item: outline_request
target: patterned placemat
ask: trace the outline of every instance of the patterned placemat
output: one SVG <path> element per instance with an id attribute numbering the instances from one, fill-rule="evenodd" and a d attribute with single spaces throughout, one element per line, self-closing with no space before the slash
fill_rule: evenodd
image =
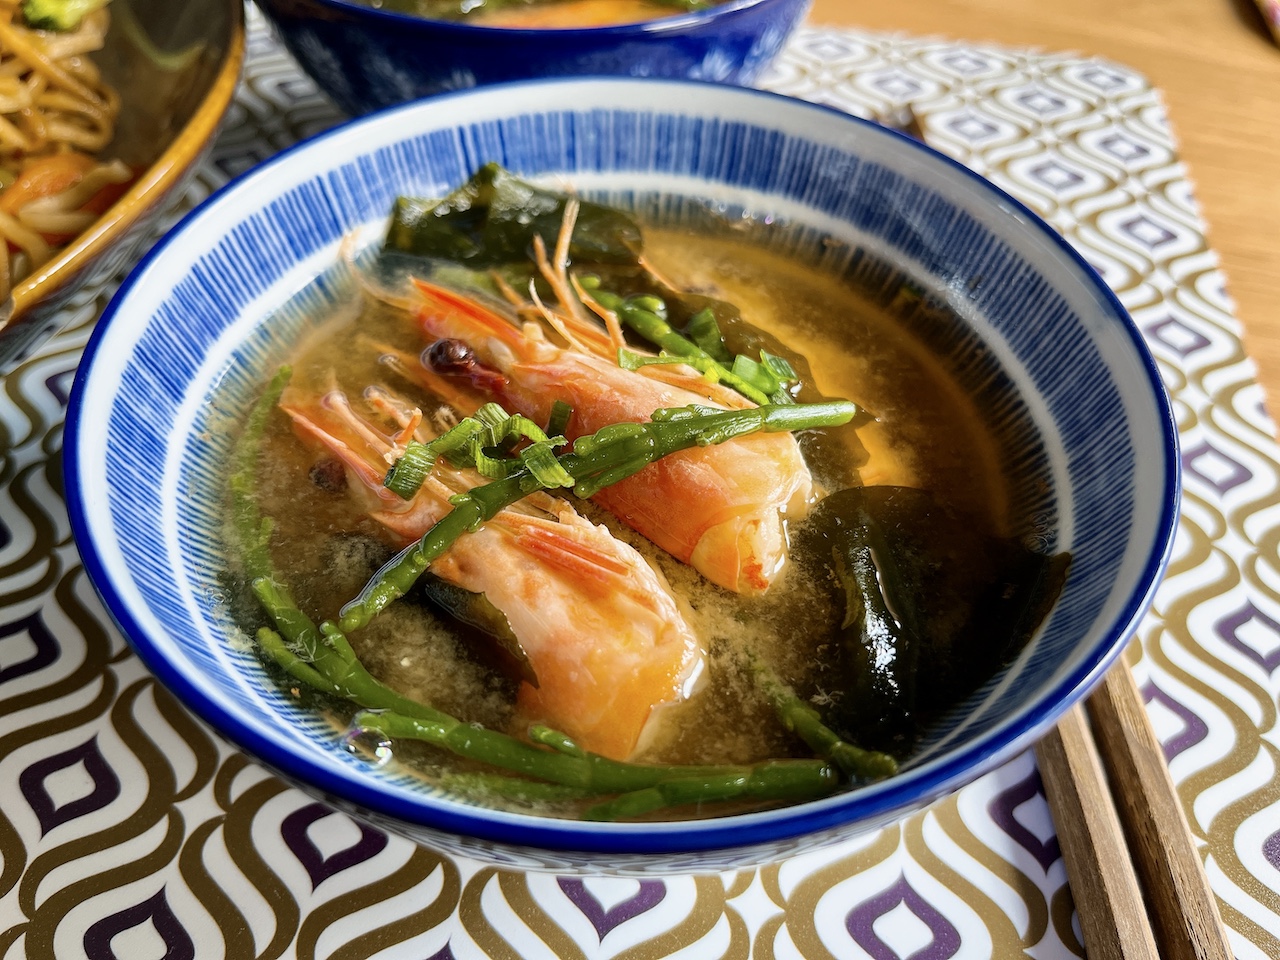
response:
<path id="1" fill-rule="evenodd" d="M 0 404 L 0 960 L 28 958 L 468 958 L 925 958 L 1031 956 L 1041 960 L 1083 955 L 1071 897 L 1034 760 L 1027 754 L 903 823 L 818 854 L 726 875 L 642 880 L 525 875 L 449 858 L 358 823 L 293 789 L 222 743 L 183 711 L 133 657 L 98 603 L 78 562 L 61 496 L 60 454 L 64 408 L 78 357 L 109 289 L 79 295 L 69 328 L 4 381 Z M 1143 330 L 1175 399 L 1187 487 L 1176 555 L 1130 656 L 1205 858 L 1238 958 L 1280 957 L 1280 742 L 1276 720 L 1280 672 L 1280 522 L 1275 434 L 1157 95 L 1143 77 L 1113 64 L 1068 56 L 810 28 L 794 39 L 763 85 L 862 115 L 884 115 L 910 104 L 930 141 L 1024 200 L 1066 235 L 1119 294 Z M 188 205 L 282 147 L 340 120 L 252 15 L 247 76 L 216 149 L 188 192 Z"/>

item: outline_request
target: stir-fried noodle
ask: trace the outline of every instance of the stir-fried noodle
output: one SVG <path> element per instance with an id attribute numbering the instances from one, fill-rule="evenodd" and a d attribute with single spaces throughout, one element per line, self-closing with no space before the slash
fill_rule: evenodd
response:
<path id="1" fill-rule="evenodd" d="M 101 164 L 93 158 L 112 140 L 120 97 L 104 81 L 88 54 L 101 48 L 110 22 L 107 9 L 98 9 L 84 17 L 74 29 L 62 32 L 32 29 L 23 22 L 20 0 L 0 0 L 0 185 L 0 234 L 7 243 L 7 256 L 0 258 L 0 299 L 7 298 L 12 288 L 101 216 L 103 202 L 134 174 L 119 160 Z"/>

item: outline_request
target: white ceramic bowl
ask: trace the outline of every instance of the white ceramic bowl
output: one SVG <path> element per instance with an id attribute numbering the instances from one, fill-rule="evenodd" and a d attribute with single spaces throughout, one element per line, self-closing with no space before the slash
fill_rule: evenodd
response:
<path id="1" fill-rule="evenodd" d="M 92 581 L 140 656 L 187 705 L 225 736 L 288 778 L 350 811 L 439 848 L 524 868 L 632 873 L 719 870 L 781 857 L 884 824 L 947 793 L 1029 746 L 1100 677 L 1137 625 L 1164 567 L 1175 526 L 1178 474 L 1174 423 L 1154 365 L 1122 307 L 1083 260 L 1029 211 L 976 175 L 910 139 L 830 110 L 760 92 L 679 81 L 595 80 L 540 81 L 447 96 L 371 116 L 287 151 L 222 191 L 181 223 L 132 274 L 98 326 L 79 372 L 67 421 L 67 495 L 74 531 Z M 208 424 L 210 392 L 229 391 L 240 412 L 308 317 L 338 294 L 337 245 L 352 229 L 377 234 L 396 194 L 441 195 L 490 158 L 532 178 L 560 178 L 616 201 L 658 193 L 774 217 L 799 245 L 833 236 L 861 252 L 855 285 L 908 277 L 953 307 L 964 320 L 945 332 L 963 380 L 1003 412 L 997 430 L 1030 432 L 1019 493 L 1047 520 L 1048 546 L 1074 553 L 1068 582 L 1045 623 L 1015 663 L 974 694 L 894 778 L 821 800 L 751 815 L 671 823 L 580 823 L 484 810 L 344 752 L 332 727 L 295 707 L 233 635 L 218 585 L 221 473 L 230 438 Z"/>

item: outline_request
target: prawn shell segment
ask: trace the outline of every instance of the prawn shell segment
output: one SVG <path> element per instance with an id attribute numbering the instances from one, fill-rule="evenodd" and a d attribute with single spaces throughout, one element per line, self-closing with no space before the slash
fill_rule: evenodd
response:
<path id="1" fill-rule="evenodd" d="M 635 530 L 724 589 L 752 595 L 767 590 L 785 566 L 788 552 L 784 521 L 804 518 L 814 497 L 814 482 L 793 435 L 761 433 L 706 447 L 677 452 L 600 491 L 593 499 Z M 496 397 L 505 407 L 545 424 L 557 399 L 574 408 L 565 433 L 572 440 L 618 422 L 647 422 L 655 409 L 690 405 L 749 406 L 748 402 L 713 384 L 701 392 L 654 380 L 596 356 L 526 336 L 515 325 L 475 302 L 447 291 L 419 288 L 430 300 L 418 313 L 419 324 L 430 339 L 460 339 L 506 377 Z"/>
<path id="2" fill-rule="evenodd" d="M 682 701 L 692 692 L 704 668 L 705 651 L 677 605 L 664 579 L 634 550 L 566 507 L 556 520 L 513 514 L 481 527 L 501 526 L 505 549 L 484 550 L 461 541 L 437 563 L 436 572 L 466 589 L 479 590 L 506 615 L 538 680 L 537 686 L 521 684 L 516 710 L 524 723 L 542 723 L 567 734 L 585 749 L 615 759 L 629 759 L 641 744 L 660 707 Z"/>
<path id="3" fill-rule="evenodd" d="M 526 724 L 542 723 L 568 734 L 585 749 L 618 760 L 630 758 L 648 734 L 659 707 L 681 701 L 692 693 L 704 669 L 705 649 L 683 614 L 664 578 L 632 547 L 578 515 L 567 502 L 535 494 L 542 509 L 523 503 L 507 509 L 455 542 L 430 568 L 436 576 L 465 590 L 484 595 L 507 619 L 538 685 L 521 683 L 516 711 Z M 281 405 L 304 441 L 321 447 L 345 463 L 353 492 L 363 497 L 368 513 L 405 545 L 418 539 L 451 509 L 447 496 L 486 481 L 473 471 L 447 470 L 443 478 L 431 477 L 407 504 L 385 491 L 380 482 L 386 466 L 377 431 L 354 420 L 344 399 L 333 393 L 309 403 L 291 393 Z"/>

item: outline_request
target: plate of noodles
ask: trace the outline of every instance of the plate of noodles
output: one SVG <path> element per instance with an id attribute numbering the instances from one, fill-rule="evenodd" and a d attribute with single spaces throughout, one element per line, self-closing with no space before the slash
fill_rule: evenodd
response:
<path id="1" fill-rule="evenodd" d="M 0 230 L 8 248 L 0 261 L 0 370 L 10 369 L 58 326 L 58 313 L 69 297 L 85 283 L 110 276 L 130 261 L 154 216 L 163 210 L 203 154 L 234 93 L 244 55 L 243 9 L 238 0 L 193 0 L 178 5 L 157 0 L 0 0 Z"/>

